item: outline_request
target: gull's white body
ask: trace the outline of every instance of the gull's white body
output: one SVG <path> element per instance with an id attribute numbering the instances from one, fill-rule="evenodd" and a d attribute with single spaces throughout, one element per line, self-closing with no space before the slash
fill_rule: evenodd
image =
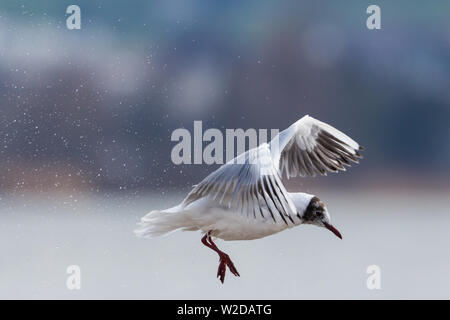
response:
<path id="1" fill-rule="evenodd" d="M 314 196 L 306 193 L 288 193 L 281 180 L 282 172 L 286 173 L 287 177 L 323 175 L 345 169 L 343 165 L 349 165 L 349 160 L 357 162 L 360 146 L 346 135 L 325 123 L 308 116 L 304 116 L 280 134 L 270 142 L 248 151 L 220 167 L 197 185 L 193 189 L 182 203 L 170 209 L 151 212 L 141 219 L 140 228 L 134 232 L 139 236 L 150 237 L 163 235 L 176 230 L 194 231 L 199 230 L 225 240 L 248 240 L 261 238 L 305 223 L 302 216 Z M 330 223 L 330 217 L 325 207 L 324 223 Z"/>
<path id="2" fill-rule="evenodd" d="M 271 217 L 264 218 L 259 216 L 256 220 L 253 216 L 245 216 L 235 210 L 223 206 L 218 206 L 216 202 L 207 197 L 197 200 L 184 207 L 182 204 L 166 210 L 160 211 L 152 211 L 141 220 L 143 227 L 136 232 L 139 236 L 159 236 L 178 229 L 189 231 L 201 230 L 203 234 L 210 231 L 212 236 L 225 240 L 250 240 L 262 238 L 279 232 L 302 223 L 300 219 L 294 220 L 295 224 L 289 225 L 280 219 L 274 222 Z M 306 206 L 313 196 L 301 193 L 294 194 L 290 194 L 298 206 Z"/>

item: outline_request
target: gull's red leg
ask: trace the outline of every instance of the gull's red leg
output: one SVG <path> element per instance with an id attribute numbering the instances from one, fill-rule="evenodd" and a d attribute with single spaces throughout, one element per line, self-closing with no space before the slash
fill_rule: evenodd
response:
<path id="1" fill-rule="evenodd" d="M 218 276 L 223 284 L 224 280 L 226 271 L 226 266 L 229 266 L 228 267 L 232 273 L 236 276 L 240 276 L 229 256 L 218 248 L 212 240 L 209 230 L 201 240 L 204 245 L 210 248 L 218 253 L 220 262 L 219 265 L 218 269 L 217 278 Z"/>

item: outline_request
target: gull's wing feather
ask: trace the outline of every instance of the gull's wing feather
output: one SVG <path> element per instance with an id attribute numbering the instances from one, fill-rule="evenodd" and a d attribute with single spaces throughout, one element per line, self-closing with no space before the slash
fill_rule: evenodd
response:
<path id="1" fill-rule="evenodd" d="M 202 181 L 194 187 L 184 201 L 182 205 L 186 206 L 194 201 L 203 197 L 210 197 L 219 204 L 228 208 L 232 208 L 243 214 L 251 215 L 255 218 L 272 219 L 276 222 L 281 220 L 288 224 L 290 222 L 294 223 L 293 217 L 297 215 L 295 206 L 290 198 L 288 193 L 281 181 L 278 168 L 274 164 L 271 157 L 271 152 L 267 143 L 265 143 L 256 148 L 249 150 L 225 164 L 209 175 Z"/>
<path id="2" fill-rule="evenodd" d="M 286 172 L 287 177 L 304 176 L 314 176 L 317 174 L 326 175 L 327 172 L 336 172 L 340 170 L 346 171 L 344 165 L 350 166 L 350 161 L 358 163 L 358 159 L 362 158 L 359 151 L 363 149 L 358 143 L 340 131 L 329 125 L 306 115 L 281 133 L 270 142 L 271 153 L 274 163 L 279 170 L 281 175 L 283 171 Z"/>

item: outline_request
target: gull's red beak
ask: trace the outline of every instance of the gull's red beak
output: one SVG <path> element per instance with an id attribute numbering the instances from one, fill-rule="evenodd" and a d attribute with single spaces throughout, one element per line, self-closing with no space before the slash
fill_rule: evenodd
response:
<path id="1" fill-rule="evenodd" d="M 325 227 L 332 232 L 338 237 L 341 239 L 342 239 L 342 235 L 341 234 L 334 226 L 325 222 L 323 222 Z"/>

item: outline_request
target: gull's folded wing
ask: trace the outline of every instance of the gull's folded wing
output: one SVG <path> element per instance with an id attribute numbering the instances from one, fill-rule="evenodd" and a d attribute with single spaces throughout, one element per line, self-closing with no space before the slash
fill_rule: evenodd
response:
<path id="1" fill-rule="evenodd" d="M 298 176 L 314 176 L 317 174 L 326 175 L 327 172 L 336 172 L 339 170 L 345 170 L 344 165 L 350 166 L 350 161 L 358 163 L 358 159 L 362 157 L 359 152 L 362 148 L 359 144 L 343 133 L 331 126 L 307 115 L 302 118 L 281 133 L 270 142 L 271 154 L 275 165 L 278 167 L 281 174 L 284 170 L 288 178 Z"/>
<path id="2" fill-rule="evenodd" d="M 215 200 L 219 204 L 255 218 L 272 218 L 274 222 L 283 221 L 289 225 L 294 223 L 294 218 L 299 219 L 294 205 L 281 181 L 278 169 L 272 161 L 269 145 L 267 143 L 244 153 L 225 164 L 209 175 L 197 185 L 193 189 L 184 201 L 185 206 L 202 197 L 209 197 Z"/>

